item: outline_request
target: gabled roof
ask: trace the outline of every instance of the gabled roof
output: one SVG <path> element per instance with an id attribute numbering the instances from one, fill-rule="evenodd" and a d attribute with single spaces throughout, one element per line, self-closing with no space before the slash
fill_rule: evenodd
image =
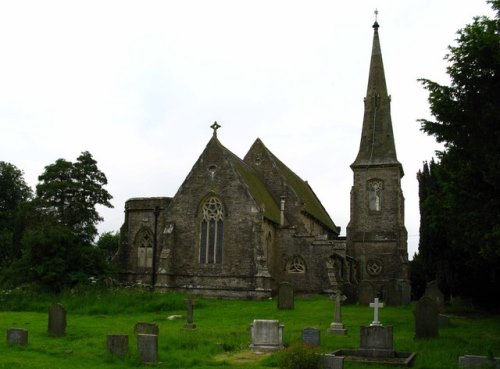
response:
<path id="1" fill-rule="evenodd" d="M 339 233 L 339 229 L 334 223 L 318 198 L 307 182 L 303 180 L 289 168 L 280 160 L 264 145 L 262 141 L 258 138 L 254 143 L 245 157 L 246 158 L 252 150 L 258 150 L 261 152 L 265 153 L 272 162 L 278 173 L 277 174 L 281 176 L 286 184 L 291 188 L 299 199 L 301 199 L 304 204 L 303 211 L 314 218 L 335 233 Z"/>
<path id="2" fill-rule="evenodd" d="M 207 146 L 212 145 L 216 145 L 221 150 L 222 154 L 241 179 L 243 184 L 247 187 L 249 193 L 263 212 L 263 216 L 274 223 L 279 224 L 280 222 L 280 210 L 278 205 L 265 185 L 260 179 L 256 172 L 251 167 L 229 150 L 221 144 L 216 135 L 214 135 Z"/>

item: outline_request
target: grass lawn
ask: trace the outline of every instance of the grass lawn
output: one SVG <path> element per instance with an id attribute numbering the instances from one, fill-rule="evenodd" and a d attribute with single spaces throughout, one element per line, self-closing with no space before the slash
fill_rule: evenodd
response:
<path id="1" fill-rule="evenodd" d="M 136 322 L 153 322 L 159 324 L 159 363 L 153 367 L 165 368 L 277 368 L 276 354 L 253 354 L 248 349 L 250 342 L 249 326 L 253 319 L 278 319 L 284 326 L 284 340 L 287 345 L 299 342 L 302 328 L 313 327 L 321 330 L 321 352 L 327 353 L 343 348 L 359 348 L 359 327 L 370 323 L 373 319 L 373 309 L 366 306 L 343 306 L 343 322 L 348 330 L 348 336 L 329 336 L 326 331 L 332 321 L 334 302 L 323 296 L 301 297 L 296 298 L 294 310 L 276 310 L 276 299 L 259 301 L 220 300 L 197 298 L 194 313 L 195 330 L 184 330 L 186 311 L 183 294 L 154 294 L 143 291 L 96 291 L 61 295 L 57 299 L 47 296 L 29 296 L 13 293 L 0 295 L 0 329 L 5 336 L 8 328 L 24 328 L 29 330 L 29 342 L 26 347 L 10 346 L 4 341 L 0 343 L 0 368 L 60 369 L 75 368 L 132 368 L 145 366 L 137 359 L 136 344 L 133 329 Z M 417 352 L 414 368 L 439 368 L 446 369 L 458 367 L 458 356 L 469 354 L 487 355 L 491 351 L 495 356 L 500 356 L 500 317 L 469 312 L 465 315 L 451 314 L 451 325 L 440 328 L 440 338 L 429 340 L 414 340 L 413 305 L 402 307 L 386 307 L 380 310 L 380 322 L 394 327 L 394 348 L 398 351 Z M 67 311 L 67 336 L 59 338 L 49 337 L 47 333 L 47 311 L 50 304 L 57 301 L 65 304 Z M 115 358 L 106 352 L 106 334 L 129 334 L 130 355 L 124 359 Z M 345 362 L 345 368 L 384 368 L 388 367 Z M 170 315 L 182 315 L 183 319 L 169 320 Z"/>

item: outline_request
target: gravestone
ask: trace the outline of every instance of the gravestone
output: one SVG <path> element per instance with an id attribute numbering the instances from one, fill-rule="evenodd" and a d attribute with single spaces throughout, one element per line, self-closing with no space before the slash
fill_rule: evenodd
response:
<path id="1" fill-rule="evenodd" d="M 426 288 L 424 295 L 434 300 L 437 306 L 439 311 L 442 312 L 444 309 L 444 295 L 440 289 L 439 288 L 436 280 L 427 283 Z"/>
<path id="2" fill-rule="evenodd" d="M 159 335 L 159 328 L 157 324 L 153 323 L 141 322 L 139 322 L 135 324 L 134 329 L 134 333 L 137 334 L 148 334 Z"/>
<path id="3" fill-rule="evenodd" d="M 500 357 L 491 357 L 472 355 L 465 355 L 459 357 L 459 368 L 464 369 L 500 369 Z"/>
<path id="4" fill-rule="evenodd" d="M 343 369 L 344 367 L 344 357 L 342 356 L 338 356 L 331 354 L 326 354 L 324 355 L 323 356 L 323 364 L 322 368 L 327 369 Z"/>
<path id="5" fill-rule="evenodd" d="M 277 307 L 281 310 L 294 309 L 294 292 L 293 288 L 291 284 L 287 282 L 283 282 L 281 283 L 280 283 L 278 288 L 277 303 Z"/>
<path id="6" fill-rule="evenodd" d="M 283 348 L 283 332 L 284 326 L 279 324 L 279 320 L 254 320 L 250 326 L 251 330 L 251 342 L 250 349 L 253 351 L 275 351 Z"/>
<path id="7" fill-rule="evenodd" d="M 185 300 L 187 307 L 187 322 L 184 326 L 184 328 L 188 329 L 192 329 L 196 328 L 196 326 L 193 322 L 193 318 L 194 306 L 195 302 L 190 298 Z"/>
<path id="8" fill-rule="evenodd" d="M 450 325 L 450 317 L 446 315 L 442 314 L 439 314 L 438 317 L 438 325 L 441 326 L 445 326 Z"/>
<path id="9" fill-rule="evenodd" d="M 336 303 L 335 304 L 335 309 L 334 320 L 330 325 L 329 330 L 328 328 L 328 333 L 334 335 L 346 335 L 347 331 L 344 327 L 344 325 L 341 320 L 341 303 L 347 299 L 347 297 L 343 295 L 342 296 L 340 292 L 335 294 L 335 299 Z"/>
<path id="10" fill-rule="evenodd" d="M 66 310 L 62 304 L 57 303 L 49 307 L 48 328 L 48 333 L 50 336 L 59 337 L 64 336 L 65 334 L 67 322 L 66 321 Z"/>
<path id="11" fill-rule="evenodd" d="M 129 339 L 128 335 L 107 335 L 107 346 L 108 352 L 116 356 L 123 358 L 128 354 L 129 346 Z"/>
<path id="12" fill-rule="evenodd" d="M 438 307 L 434 299 L 424 296 L 417 302 L 414 313 L 415 319 L 415 338 L 433 338 L 438 336 Z"/>
<path id="13" fill-rule="evenodd" d="M 362 281 L 358 286 L 358 302 L 361 304 L 367 304 L 373 301 L 375 297 L 375 293 L 373 285 L 370 282 L 366 281 Z"/>
<path id="14" fill-rule="evenodd" d="M 144 363 L 156 363 L 158 360 L 158 335 L 150 334 L 137 334 L 137 350 L 140 360 Z"/>
<path id="15" fill-rule="evenodd" d="M 302 344 L 313 347 L 320 346 L 320 330 L 315 328 L 306 328 L 302 330 Z"/>
<path id="16" fill-rule="evenodd" d="M 361 327 L 360 336 L 360 347 L 359 351 L 363 356 L 378 357 L 395 357 L 395 352 L 393 349 L 393 330 L 392 326 L 370 325 L 369 327 L 363 326 Z"/>
<path id="17" fill-rule="evenodd" d="M 28 344 L 28 332 L 26 329 L 16 328 L 9 328 L 7 331 L 7 343 L 9 344 L 25 346 Z"/>

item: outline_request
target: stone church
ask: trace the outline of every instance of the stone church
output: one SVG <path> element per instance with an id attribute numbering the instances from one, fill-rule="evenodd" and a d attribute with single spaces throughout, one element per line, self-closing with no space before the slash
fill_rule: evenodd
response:
<path id="1" fill-rule="evenodd" d="M 123 283 L 151 285 L 162 291 L 182 291 L 201 295 L 231 298 L 267 298 L 273 295 L 281 282 L 289 282 L 298 293 L 343 293 L 352 301 L 367 303 L 377 296 L 394 305 L 410 302 L 410 290 L 408 276 L 407 235 L 404 223 L 404 199 L 401 188 L 401 179 L 404 174 L 401 163 L 397 159 L 390 112 L 390 97 L 387 91 L 378 32 L 379 25 L 375 21 L 372 51 L 359 153 L 351 166 L 354 176 L 351 192 L 351 214 L 345 237 L 339 237 L 340 229 L 333 221 L 309 184 L 287 166 L 258 138 L 241 160 L 220 142 L 217 136 L 218 124 L 214 122 L 212 136 L 174 197 L 132 198 L 125 203 L 125 220 L 121 230 L 121 245 L 115 259 L 121 270 L 121 278 Z"/>

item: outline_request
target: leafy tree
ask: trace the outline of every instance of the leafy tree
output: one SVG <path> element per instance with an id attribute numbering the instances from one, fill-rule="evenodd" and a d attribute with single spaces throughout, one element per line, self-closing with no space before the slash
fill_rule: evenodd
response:
<path id="1" fill-rule="evenodd" d="M 0 161 L 0 266 L 10 263 L 15 257 L 19 255 L 21 234 L 24 227 L 23 214 L 23 210 L 26 204 L 32 198 L 32 191 L 23 178 L 23 172 L 12 164 L 6 162 Z"/>
<path id="2" fill-rule="evenodd" d="M 96 247 L 104 252 L 108 261 L 112 261 L 111 260 L 118 250 L 120 241 L 120 232 L 105 232 L 100 235 L 98 240 L 96 244 Z"/>
<path id="3" fill-rule="evenodd" d="M 448 87 L 426 79 L 420 80 L 429 92 L 430 110 L 436 121 L 420 120 L 422 130 L 444 144 L 444 150 L 438 153 L 439 162 L 433 164 L 419 173 L 422 227 L 422 240 L 419 248 L 429 277 L 436 276 L 450 293 L 472 298 L 482 305 L 495 304 L 499 297 L 482 291 L 494 291 L 498 286 L 500 265 L 500 177 L 500 46 L 500 0 L 489 1 L 496 13 L 496 18 L 475 17 L 473 23 L 458 31 L 457 45 L 449 47 L 449 54 L 444 58 L 450 63 L 447 70 L 451 83 Z"/>
<path id="4" fill-rule="evenodd" d="M 77 159 L 75 163 L 70 162 L 60 158 L 53 164 L 46 166 L 44 172 L 39 178 L 40 182 L 36 188 L 40 208 L 46 215 L 51 217 L 59 224 L 70 227 L 77 235 L 87 242 L 92 242 L 97 234 L 96 224 L 102 219 L 96 209 L 96 205 L 101 205 L 112 208 L 110 201 L 112 197 L 104 187 L 108 183 L 105 174 L 98 169 L 97 163 L 89 152 L 85 151 Z"/>

